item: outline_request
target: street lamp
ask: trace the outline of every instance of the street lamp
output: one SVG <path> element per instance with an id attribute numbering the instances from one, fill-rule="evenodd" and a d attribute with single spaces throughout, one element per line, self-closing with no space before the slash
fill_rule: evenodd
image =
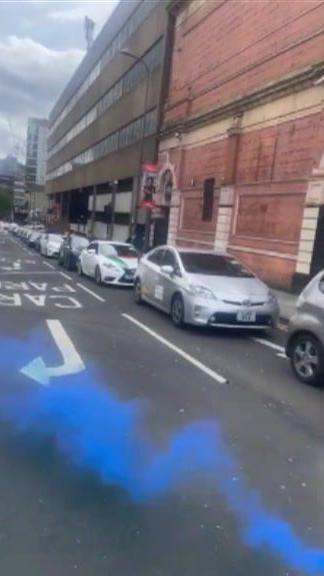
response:
<path id="1" fill-rule="evenodd" d="M 136 185 L 134 198 L 132 208 L 132 219 L 135 225 L 137 221 L 137 208 L 139 201 L 140 191 L 140 187 L 142 171 L 142 167 L 144 159 L 144 151 L 145 129 L 145 124 L 146 116 L 148 105 L 149 87 L 150 73 L 150 69 L 142 56 L 138 56 L 130 51 L 126 48 L 120 50 L 120 53 L 134 60 L 142 65 L 145 72 L 145 78 L 146 82 L 145 89 L 144 105 L 143 118 L 142 129 L 140 141 L 139 156 L 139 160 L 137 180 Z M 145 245 L 147 244 L 147 240 L 148 234 L 147 229 L 149 225 L 148 217 L 146 218 L 145 227 Z"/>

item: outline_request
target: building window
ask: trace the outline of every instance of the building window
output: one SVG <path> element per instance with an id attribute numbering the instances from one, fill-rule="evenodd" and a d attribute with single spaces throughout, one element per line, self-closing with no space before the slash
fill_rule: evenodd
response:
<path id="1" fill-rule="evenodd" d="M 212 220 L 213 214 L 214 195 L 215 179 L 213 178 L 209 178 L 204 181 L 203 199 L 202 216 L 202 220 L 207 222 Z"/>

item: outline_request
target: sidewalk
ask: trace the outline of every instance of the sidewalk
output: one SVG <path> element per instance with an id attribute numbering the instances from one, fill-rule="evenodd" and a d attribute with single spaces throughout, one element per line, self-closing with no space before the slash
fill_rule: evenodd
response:
<path id="1" fill-rule="evenodd" d="M 280 317 L 282 320 L 289 321 L 295 310 L 298 295 L 278 290 L 272 290 L 277 296 L 280 308 Z"/>

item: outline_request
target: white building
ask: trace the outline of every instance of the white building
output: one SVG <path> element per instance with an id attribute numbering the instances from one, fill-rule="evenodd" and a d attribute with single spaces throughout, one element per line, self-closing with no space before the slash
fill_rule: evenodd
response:
<path id="1" fill-rule="evenodd" d="M 26 183 L 32 185 L 45 186 L 47 148 L 48 122 L 46 119 L 32 118 L 28 118 L 26 156 Z"/>

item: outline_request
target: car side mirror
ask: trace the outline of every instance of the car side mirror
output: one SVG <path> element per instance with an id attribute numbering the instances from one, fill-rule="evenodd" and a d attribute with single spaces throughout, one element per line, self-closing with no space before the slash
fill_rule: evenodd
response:
<path id="1" fill-rule="evenodd" d="M 170 276 L 174 274 L 174 270 L 173 266 L 169 265 L 162 265 L 161 268 L 161 272 L 165 274 Z"/>
<path id="2" fill-rule="evenodd" d="M 87 249 L 87 253 L 90 255 L 92 255 L 96 254 L 96 253 L 95 249 Z"/>

